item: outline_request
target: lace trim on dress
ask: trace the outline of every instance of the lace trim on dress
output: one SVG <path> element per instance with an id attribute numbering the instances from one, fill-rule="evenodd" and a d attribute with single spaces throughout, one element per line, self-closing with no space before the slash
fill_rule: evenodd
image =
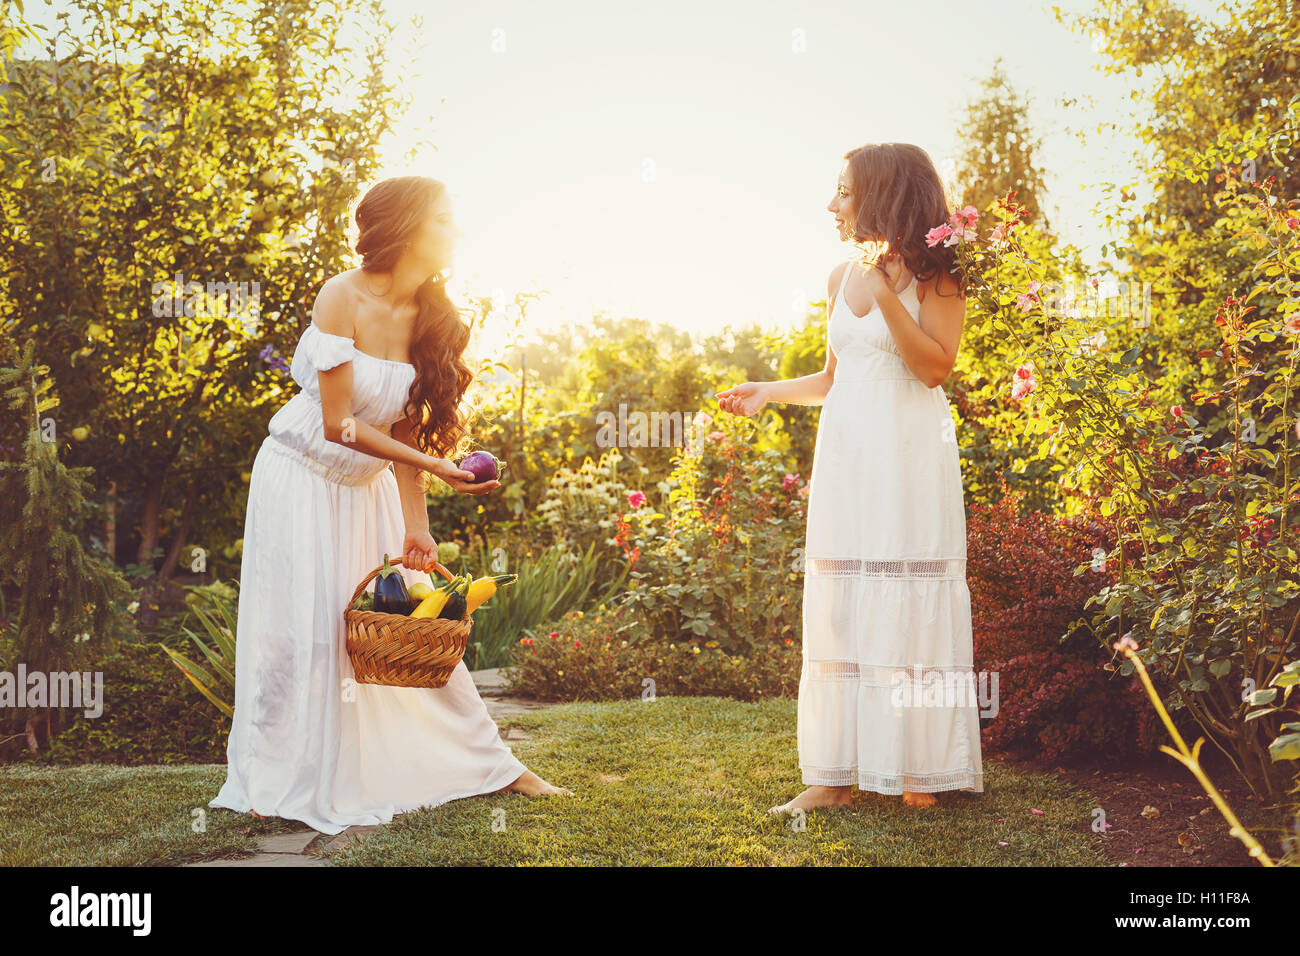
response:
<path id="1" fill-rule="evenodd" d="M 869 790 L 885 794 L 898 795 L 905 791 L 914 792 L 935 792 L 948 790 L 967 789 L 982 791 L 982 772 L 971 769 L 948 770 L 927 773 L 905 772 L 901 773 L 866 770 L 851 767 L 842 768 L 801 767 L 803 783 L 807 785 L 832 786 L 850 786 L 856 783 L 860 789 Z"/>
<path id="2" fill-rule="evenodd" d="M 805 660 L 802 665 L 811 680 L 850 681 L 873 687 L 901 687 L 908 682 L 923 689 L 930 686 L 952 687 L 963 687 L 974 684 L 975 676 L 973 665 L 966 664 L 940 665 L 886 665 L 864 664 L 850 660 Z"/>
<path id="3" fill-rule="evenodd" d="M 965 580 L 966 558 L 885 560 L 830 558 L 806 558 L 805 568 L 806 574 L 818 576 L 942 580 Z"/>

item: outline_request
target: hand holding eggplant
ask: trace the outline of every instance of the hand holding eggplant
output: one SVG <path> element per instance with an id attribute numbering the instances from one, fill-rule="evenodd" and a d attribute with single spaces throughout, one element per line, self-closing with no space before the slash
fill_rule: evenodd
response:
<path id="1" fill-rule="evenodd" d="M 483 482 L 478 481 L 474 472 L 461 468 L 446 459 L 432 459 L 429 471 L 449 485 L 453 490 L 464 493 L 476 495 L 485 494 L 500 486 L 500 482 L 495 480 Z"/>

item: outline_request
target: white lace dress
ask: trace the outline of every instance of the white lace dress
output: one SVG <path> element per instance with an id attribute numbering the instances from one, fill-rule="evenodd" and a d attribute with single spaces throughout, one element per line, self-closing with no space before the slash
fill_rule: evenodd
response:
<path id="1" fill-rule="evenodd" d="M 958 451 L 948 402 L 942 387 L 927 388 L 905 365 L 879 308 L 857 317 L 843 300 L 843 281 L 828 320 L 828 338 L 837 360 L 833 383 L 821 409 L 809 492 L 803 601 L 803 659 L 798 704 L 798 754 L 804 784 L 857 787 L 885 794 L 983 788 L 969 593 L 965 578 L 966 546 L 963 495 Z M 919 311 L 915 280 L 899 297 L 915 321 Z"/>
<path id="2" fill-rule="evenodd" d="M 396 813 L 494 791 L 513 783 L 526 769 L 502 740 L 462 661 L 443 689 L 401 688 L 356 683 L 346 650 L 343 612 L 358 582 L 388 555 L 400 557 L 405 533 L 398 489 L 388 462 L 324 439 L 317 372 L 352 361 L 354 415 L 385 432 L 399 419 L 415 369 L 409 364 L 379 359 L 357 350 L 352 339 L 325 333 L 312 323 L 302 334 L 291 364 L 291 376 L 302 389 L 274 415 L 252 469 L 244 534 L 237 631 L 234 717 L 228 743 L 228 777 L 210 806 L 299 820 L 324 833 L 337 833 L 348 826 L 387 823 Z M 429 575 L 400 569 L 408 585 Z"/>

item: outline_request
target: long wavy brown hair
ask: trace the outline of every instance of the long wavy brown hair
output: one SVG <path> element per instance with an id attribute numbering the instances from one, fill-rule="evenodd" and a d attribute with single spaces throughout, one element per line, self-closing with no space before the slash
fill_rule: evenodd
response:
<path id="1" fill-rule="evenodd" d="M 416 372 L 403 413 L 416 423 L 413 437 L 421 452 L 448 459 L 457 453 L 467 432 L 468 415 L 462 411 L 461 401 L 473 380 L 473 373 L 462 357 L 470 338 L 471 327 L 464 322 L 459 308 L 452 303 L 446 292 L 449 269 L 420 284 L 415 294 L 418 307 L 411 339 L 410 356 Z M 420 175 L 383 179 L 367 191 L 354 211 L 359 233 L 355 248 L 362 258 L 360 268 L 367 272 L 389 272 L 403 253 L 404 244 L 428 214 L 445 187 L 441 181 Z"/>
<path id="2" fill-rule="evenodd" d="M 927 247 L 925 237 L 929 230 L 948 221 L 952 213 L 943 183 L 928 154 L 916 145 L 900 143 L 866 144 L 851 150 L 842 157 L 849 162 L 856 213 L 853 225 L 854 238 L 858 243 L 881 242 L 883 253 L 899 256 L 919 283 L 934 279 L 941 273 L 950 274 L 960 287 L 962 281 L 960 265 L 954 249 L 941 244 Z"/>

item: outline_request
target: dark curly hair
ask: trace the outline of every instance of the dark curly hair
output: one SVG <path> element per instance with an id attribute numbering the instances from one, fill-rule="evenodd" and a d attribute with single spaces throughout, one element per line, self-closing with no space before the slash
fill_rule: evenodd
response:
<path id="1" fill-rule="evenodd" d="M 462 320 L 460 309 L 451 302 L 446 291 L 447 272 L 441 273 L 421 284 L 416 291 L 418 310 L 413 326 L 410 354 L 416 372 L 403 413 L 416 424 L 412 435 L 421 452 L 448 459 L 457 453 L 467 432 L 468 415 L 462 411 L 461 400 L 472 383 L 474 374 L 461 357 L 469 342 L 471 327 Z M 368 272 L 388 272 L 395 266 L 410 235 L 416 230 L 446 186 L 442 182 L 428 177 L 409 176 L 384 179 L 365 192 L 354 213 L 359 232 L 355 250 L 362 256 L 361 269 Z"/>
<path id="2" fill-rule="evenodd" d="M 929 230 L 948 221 L 952 213 L 943 183 L 928 154 L 918 146 L 902 143 L 866 144 L 851 150 L 842 157 L 849 162 L 856 213 L 852 226 L 855 242 L 883 242 L 885 254 L 899 256 L 918 282 L 932 280 L 941 273 L 950 274 L 960 287 L 962 283 L 961 268 L 954 249 L 943 245 L 927 246 L 925 236 Z"/>

